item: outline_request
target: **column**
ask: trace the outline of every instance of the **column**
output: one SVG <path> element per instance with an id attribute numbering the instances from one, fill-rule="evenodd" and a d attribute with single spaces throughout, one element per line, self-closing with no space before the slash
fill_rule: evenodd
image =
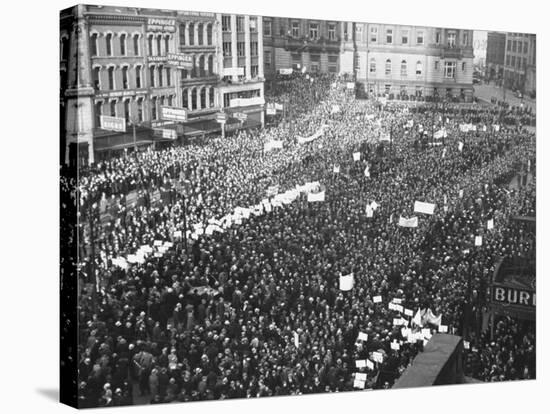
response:
<path id="1" fill-rule="evenodd" d="M 189 40 L 189 25 L 187 21 L 185 24 L 185 45 L 188 46 L 190 45 Z"/>
<path id="2" fill-rule="evenodd" d="M 195 36 L 193 40 L 193 41 L 197 46 L 199 43 L 199 22 L 195 22 L 193 25 L 193 29 L 195 32 Z"/>
<path id="3" fill-rule="evenodd" d="M 237 29 L 236 24 L 237 20 L 235 14 L 231 14 L 231 45 L 232 61 L 232 65 L 230 65 L 234 68 L 238 67 L 238 63 L 237 40 Z M 232 80 L 234 81 L 238 81 L 238 77 L 236 76 L 232 76 Z"/>
<path id="4" fill-rule="evenodd" d="M 192 110 L 192 89 L 190 88 L 187 89 L 188 97 L 188 110 Z"/>
<path id="5" fill-rule="evenodd" d="M 245 69 L 246 79 L 251 79 L 251 59 L 250 36 L 250 24 L 249 15 L 244 15 L 245 45 Z"/>
<path id="6" fill-rule="evenodd" d="M 258 43 L 258 76 L 263 79 L 264 77 L 264 59 L 263 36 L 263 20 L 261 16 L 257 16 L 257 21 Z M 274 68 L 275 63 L 274 57 L 273 55 L 272 64 Z"/>

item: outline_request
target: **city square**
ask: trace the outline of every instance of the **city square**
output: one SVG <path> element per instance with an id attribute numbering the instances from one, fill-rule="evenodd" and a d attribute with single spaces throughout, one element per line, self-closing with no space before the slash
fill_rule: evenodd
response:
<path id="1" fill-rule="evenodd" d="M 386 389 L 428 385 L 536 379 L 536 152 L 535 35 L 516 33 L 487 34 L 486 59 L 474 61 L 474 30 L 99 6 L 78 6 L 61 12 L 60 67 L 62 243 L 71 254 L 61 259 L 62 279 L 78 300 L 75 316 L 77 341 L 72 366 L 78 370 L 76 404 L 81 408 Z M 448 351 L 433 379 L 421 365 L 436 345 Z M 482 84 L 473 84 L 478 71 Z"/>

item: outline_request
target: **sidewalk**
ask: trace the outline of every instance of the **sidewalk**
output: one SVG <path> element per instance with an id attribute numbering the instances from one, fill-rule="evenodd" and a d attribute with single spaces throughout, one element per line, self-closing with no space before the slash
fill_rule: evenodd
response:
<path id="1" fill-rule="evenodd" d="M 501 101 L 503 100 L 503 88 L 498 87 L 491 83 L 492 84 L 480 84 L 474 85 L 474 96 L 481 100 L 491 103 L 491 97 Z M 536 99 L 531 99 L 530 97 L 526 96 L 522 99 L 516 97 L 514 92 L 508 89 L 507 88 L 505 95 L 505 101 L 513 106 L 520 106 L 523 101 L 524 107 L 531 107 L 534 112 L 536 109 Z"/>

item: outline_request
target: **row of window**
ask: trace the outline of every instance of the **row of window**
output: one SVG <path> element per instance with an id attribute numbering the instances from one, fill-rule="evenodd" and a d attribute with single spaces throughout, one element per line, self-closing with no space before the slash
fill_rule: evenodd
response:
<path id="1" fill-rule="evenodd" d="M 454 61 L 444 61 L 444 76 L 447 78 L 455 78 L 456 74 L 457 63 Z M 402 60 L 400 66 L 400 75 L 403 77 L 407 76 L 408 72 L 408 65 L 406 60 Z M 391 59 L 386 59 L 384 67 L 384 71 L 385 75 L 392 75 L 392 63 Z M 377 67 L 376 58 L 371 58 L 369 66 L 369 72 L 373 74 L 377 73 Z M 423 69 L 423 65 L 421 61 L 416 61 L 415 72 L 416 76 L 422 75 Z M 439 61 L 435 61 L 434 68 L 435 70 L 439 70 Z M 462 71 L 466 71 L 466 62 L 462 62 Z M 355 65 L 357 70 L 359 64 L 357 59 Z"/>
<path id="2" fill-rule="evenodd" d="M 215 92 L 213 87 L 205 87 L 200 89 L 196 88 L 182 90 L 182 107 L 187 108 L 189 111 L 213 107 L 215 104 L 214 96 L 214 92 Z"/>
<path id="3" fill-rule="evenodd" d="M 506 66 L 507 66 L 523 70 L 525 70 L 527 65 L 527 58 L 525 57 L 507 55 L 506 58 Z"/>
<path id="4" fill-rule="evenodd" d="M 118 72 L 114 66 L 107 67 L 106 72 L 107 72 L 106 83 L 102 78 L 102 74 L 105 70 L 97 65 L 92 71 L 92 83 L 95 90 L 115 90 L 140 89 L 146 87 L 143 83 L 142 66 L 137 66 L 131 70 L 128 66 L 123 66 Z M 149 67 L 149 75 L 150 87 L 167 87 L 172 86 L 172 72 L 170 68 L 162 65 L 156 66 L 153 65 Z M 130 81 L 130 71 L 134 73 L 132 85 Z M 120 72 L 120 76 L 116 75 Z"/>
<path id="5" fill-rule="evenodd" d="M 231 23 L 231 15 L 222 15 L 222 32 L 229 32 L 232 30 Z M 236 19 L 236 28 L 237 32 L 244 33 L 245 31 L 245 16 L 237 15 L 235 21 Z M 250 32 L 255 33 L 258 29 L 258 18 L 254 16 L 249 16 L 249 28 Z"/>
<path id="6" fill-rule="evenodd" d="M 309 23 L 308 28 L 307 34 L 310 39 L 314 40 L 318 40 L 321 36 L 320 27 L 320 23 Z M 301 36 L 301 22 L 297 21 L 291 22 L 291 27 L 288 34 L 296 38 Z M 326 32 L 328 40 L 336 40 L 336 23 L 328 23 L 327 26 L 327 32 Z M 264 30 L 263 31 L 264 36 L 272 36 L 272 21 L 264 21 L 263 26 Z M 283 25 L 280 25 L 280 36 L 285 36 L 285 29 Z"/>
<path id="7" fill-rule="evenodd" d="M 153 35 L 151 34 L 147 36 L 147 51 L 149 56 L 159 56 L 172 51 L 172 49 L 169 35 Z M 117 56 L 129 56 L 129 50 L 131 50 L 133 56 L 141 56 L 140 34 L 133 34 L 131 37 L 131 42 L 129 43 L 128 35 L 123 33 L 118 36 L 118 45 Z M 107 33 L 104 37 L 105 40 L 104 45 L 105 56 L 115 56 L 115 50 L 114 35 L 111 33 Z M 90 52 L 91 56 L 100 56 L 100 46 L 99 42 L 100 36 L 96 33 L 92 33 L 90 40 Z"/>
<path id="8" fill-rule="evenodd" d="M 232 48 L 232 42 L 223 42 L 222 46 L 223 52 L 223 57 L 229 57 L 233 55 Z M 245 42 L 237 42 L 237 57 L 245 57 L 246 53 L 246 47 Z M 258 56 L 258 41 L 250 41 L 250 55 L 254 57 L 254 56 Z"/>
<path id="9" fill-rule="evenodd" d="M 528 52 L 528 42 L 526 41 L 521 41 L 508 39 L 507 42 L 507 50 L 508 52 L 519 53 L 527 54 Z M 523 52 L 522 49 L 522 44 L 523 46 Z"/>
<path id="10" fill-rule="evenodd" d="M 447 97 L 451 97 L 453 94 L 453 88 L 445 88 L 445 91 L 441 88 L 433 88 L 432 93 L 434 95 L 438 95 L 444 92 Z M 414 87 L 415 95 L 418 96 L 423 96 L 423 91 L 430 89 L 424 86 L 418 85 Z M 399 85 L 399 95 L 406 95 L 411 88 L 407 85 Z M 384 94 L 390 94 L 395 88 L 392 89 L 392 84 L 384 84 Z M 370 93 L 379 93 L 380 91 L 374 87 L 378 85 L 372 84 L 368 85 Z M 465 89 L 461 87 L 460 92 L 460 96 L 464 97 L 465 93 Z"/>
<path id="11" fill-rule="evenodd" d="M 116 99 L 112 99 L 106 103 L 102 102 L 97 102 L 95 105 L 95 117 L 96 127 L 100 126 L 100 115 L 106 115 L 114 117 L 122 117 L 126 119 L 127 124 L 145 122 L 144 113 L 144 97 L 139 97 L 135 99 L 135 105 L 132 111 L 131 98 Z M 151 98 L 150 113 L 150 120 L 158 120 L 160 106 L 173 106 L 176 96 L 170 95 L 160 97 L 154 96 Z M 122 102 L 122 108 L 118 103 Z"/>
<path id="12" fill-rule="evenodd" d="M 184 45 L 197 46 L 213 45 L 213 30 L 211 24 L 192 23 L 180 24 L 180 45 Z M 206 37 L 205 34 L 205 28 L 206 30 Z"/>

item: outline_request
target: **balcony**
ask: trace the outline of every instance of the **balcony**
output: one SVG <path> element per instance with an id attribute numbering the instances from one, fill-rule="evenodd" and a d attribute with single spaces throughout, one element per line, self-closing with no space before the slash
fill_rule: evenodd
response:
<path id="1" fill-rule="evenodd" d="M 462 59 L 463 55 L 461 49 L 455 46 L 451 46 L 445 45 L 441 50 L 441 59 Z"/>
<path id="2" fill-rule="evenodd" d="M 311 39 L 307 36 L 297 38 L 290 36 L 286 36 L 285 39 L 284 46 L 285 50 L 288 50 L 302 52 L 304 51 L 309 52 L 313 52 L 322 53 L 331 52 L 335 53 L 339 52 L 340 46 L 340 38 L 335 38 L 334 40 L 330 40 L 324 37 L 320 37 L 316 39 Z"/>
<path id="3" fill-rule="evenodd" d="M 220 77 L 216 74 L 206 74 L 206 73 L 201 76 L 196 76 L 188 78 L 182 78 L 180 81 L 180 86 L 186 86 L 204 84 L 213 84 L 218 82 Z"/>

